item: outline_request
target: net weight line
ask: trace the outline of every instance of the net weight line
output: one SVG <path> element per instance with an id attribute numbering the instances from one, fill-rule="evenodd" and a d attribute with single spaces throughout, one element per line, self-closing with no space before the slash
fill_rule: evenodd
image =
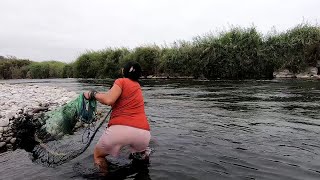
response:
<path id="1" fill-rule="evenodd" d="M 94 131 L 91 137 L 90 136 L 91 129 L 90 124 L 86 127 L 81 139 L 83 144 L 84 144 L 83 139 L 85 133 L 88 132 L 87 137 L 88 141 L 87 141 L 85 146 L 79 149 L 75 150 L 68 151 L 67 153 L 61 152 L 59 152 L 59 148 L 56 148 L 57 151 L 53 150 L 51 150 L 47 143 L 42 142 L 40 139 L 36 138 L 36 140 L 40 143 L 36 146 L 35 146 L 30 155 L 33 162 L 41 164 L 48 167 L 55 167 L 59 165 L 63 164 L 77 157 L 81 154 L 86 151 L 86 150 L 90 145 L 99 129 L 104 123 L 107 118 L 110 114 L 112 110 L 113 109 L 110 109 L 106 116 L 103 119 Z M 53 144 L 53 147 L 57 145 Z M 69 146 L 71 146 L 70 143 Z"/>

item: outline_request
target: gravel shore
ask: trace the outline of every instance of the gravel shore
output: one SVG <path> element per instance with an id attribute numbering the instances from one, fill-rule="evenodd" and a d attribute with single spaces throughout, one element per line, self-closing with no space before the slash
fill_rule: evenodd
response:
<path id="1" fill-rule="evenodd" d="M 76 97 L 78 96 L 75 92 L 71 92 L 65 89 L 56 87 L 50 87 L 33 85 L 23 84 L 0 84 L 0 148 L 0 152 L 14 149 L 16 140 L 15 135 L 16 134 L 14 125 L 15 120 L 27 115 L 31 116 L 39 111 L 45 111 L 54 109 L 65 104 Z"/>

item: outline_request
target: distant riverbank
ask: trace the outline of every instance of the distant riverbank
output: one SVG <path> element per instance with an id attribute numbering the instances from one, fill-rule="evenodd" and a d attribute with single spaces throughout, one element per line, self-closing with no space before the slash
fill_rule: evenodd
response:
<path id="1" fill-rule="evenodd" d="M 192 77 L 195 79 L 231 79 L 235 80 L 250 79 L 257 79 L 290 78 L 316 78 L 320 73 L 310 74 L 306 73 L 310 67 L 320 69 L 320 29 L 318 25 L 300 24 L 295 27 L 284 32 L 276 32 L 272 34 L 263 35 L 254 27 L 245 28 L 239 27 L 234 27 L 229 30 L 214 34 L 210 33 L 201 36 L 197 36 L 190 41 L 176 41 L 168 46 L 149 45 L 141 46 L 134 48 L 117 48 L 111 47 L 95 51 L 87 51 L 82 54 L 71 63 L 65 63 L 57 61 L 37 62 L 9 57 L 0 56 L 0 79 L 8 79 L 31 78 L 35 79 L 58 78 L 95 78 L 99 79 L 108 78 L 115 78 L 120 76 L 120 70 L 127 61 L 135 61 L 139 63 L 143 70 L 142 76 L 146 77 L 150 76 L 155 77 L 168 78 Z M 290 73 L 276 73 L 286 71 Z"/>

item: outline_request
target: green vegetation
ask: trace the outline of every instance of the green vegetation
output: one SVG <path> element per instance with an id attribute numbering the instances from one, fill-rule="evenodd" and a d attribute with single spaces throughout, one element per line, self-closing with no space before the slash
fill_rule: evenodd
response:
<path id="1" fill-rule="evenodd" d="M 0 56 L 0 79 L 16 79 L 31 78 L 35 79 L 52 78 L 60 78 L 65 77 L 63 76 L 68 77 L 68 76 L 73 77 L 73 74 L 70 74 L 70 71 L 69 71 L 64 70 L 71 66 L 61 62 L 56 61 L 36 62 L 31 61 L 27 60 L 23 60 L 12 57 L 7 58 Z"/>
<path id="2" fill-rule="evenodd" d="M 309 66 L 315 66 L 320 59 L 320 27 L 306 24 L 301 24 L 292 29 L 285 32 L 269 34 L 265 36 L 258 32 L 255 27 L 247 28 L 240 28 L 236 27 L 224 32 L 217 34 L 208 34 L 196 37 L 191 41 L 178 41 L 168 46 L 161 46 L 153 45 L 141 46 L 133 49 L 123 48 L 109 48 L 98 51 L 88 51 L 78 57 L 75 62 L 68 64 L 61 63 L 54 61 L 37 63 L 26 60 L 0 60 L 0 78 L 56 78 L 65 77 L 88 78 L 117 78 L 120 74 L 119 69 L 128 61 L 132 60 L 140 63 L 143 70 L 143 76 L 168 76 L 172 77 L 189 76 L 196 78 L 219 79 L 268 79 L 273 78 L 273 72 L 277 70 L 286 69 L 294 73 L 302 72 Z"/>
<path id="3" fill-rule="evenodd" d="M 62 78 L 63 76 L 63 70 L 66 65 L 65 63 L 54 61 L 48 61 L 44 62 L 34 62 L 29 65 L 29 70 L 27 74 L 27 77 L 35 79 L 54 78 Z"/>
<path id="4" fill-rule="evenodd" d="M 125 49 L 126 48 L 117 49 L 113 49 L 109 48 L 104 50 L 98 51 L 89 51 L 82 55 L 76 60 L 74 64 L 75 70 L 75 77 L 82 78 L 108 78 L 106 77 L 114 78 L 118 76 L 119 76 L 120 72 L 119 70 L 121 65 L 124 64 L 125 58 L 129 53 L 129 50 Z"/>
<path id="5" fill-rule="evenodd" d="M 12 57 L 5 58 L 5 57 L 0 56 L 0 79 L 15 79 L 26 78 L 26 76 L 28 72 L 28 67 L 32 62 L 28 60 L 17 60 L 16 58 Z"/>
<path id="6" fill-rule="evenodd" d="M 276 69 L 286 68 L 295 73 L 302 71 L 308 66 L 316 66 L 318 60 L 320 60 L 320 27 L 305 25 L 300 25 L 284 33 L 274 35 L 270 35 L 267 39 L 265 44 L 266 54 L 267 58 L 272 62 Z"/>

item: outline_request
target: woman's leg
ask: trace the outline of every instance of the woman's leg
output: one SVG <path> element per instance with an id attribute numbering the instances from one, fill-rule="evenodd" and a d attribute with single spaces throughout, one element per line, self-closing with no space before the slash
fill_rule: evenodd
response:
<path id="1" fill-rule="evenodd" d="M 131 149 L 131 157 L 136 159 L 143 160 L 148 160 L 151 152 L 151 149 L 148 147 L 150 142 L 151 136 L 150 132 L 145 130 L 139 129 L 134 129 L 135 133 L 134 132 L 134 137 L 130 145 Z"/>
<path id="2" fill-rule="evenodd" d="M 103 175 L 107 174 L 107 162 L 105 158 L 108 154 L 102 149 L 97 146 L 96 146 L 94 150 L 94 162 L 96 166 L 98 166 L 99 169 L 101 173 L 105 174 Z"/>
<path id="3" fill-rule="evenodd" d="M 117 156 L 119 153 L 121 146 L 121 141 L 119 141 L 119 131 L 118 133 L 119 130 L 112 126 L 108 128 L 107 128 L 105 132 L 103 133 L 95 147 L 94 152 L 94 161 L 95 165 L 97 165 L 102 173 L 106 174 L 107 172 L 107 162 L 105 157 L 108 155 Z"/>

